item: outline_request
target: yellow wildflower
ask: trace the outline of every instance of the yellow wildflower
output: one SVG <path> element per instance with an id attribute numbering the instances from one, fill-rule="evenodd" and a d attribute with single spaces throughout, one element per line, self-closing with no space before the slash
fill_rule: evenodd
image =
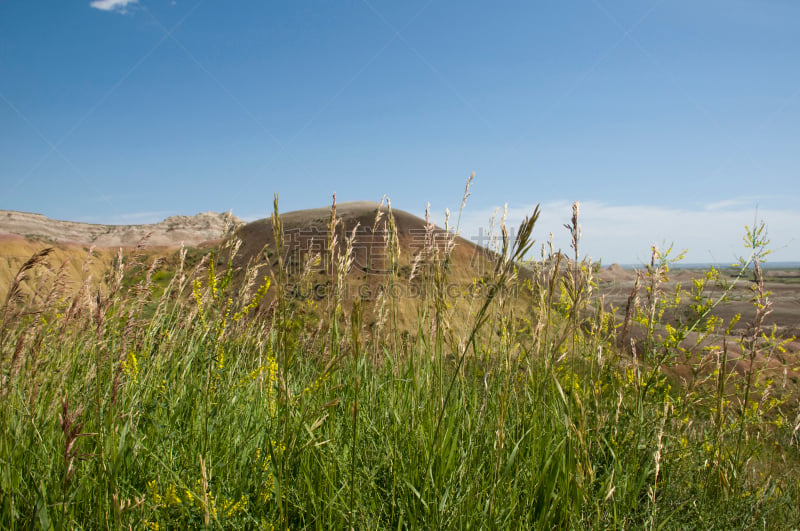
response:
<path id="1" fill-rule="evenodd" d="M 164 501 L 168 506 L 172 506 L 181 504 L 181 499 L 177 495 L 176 489 L 174 485 L 169 485 L 166 490 L 164 496 Z"/>

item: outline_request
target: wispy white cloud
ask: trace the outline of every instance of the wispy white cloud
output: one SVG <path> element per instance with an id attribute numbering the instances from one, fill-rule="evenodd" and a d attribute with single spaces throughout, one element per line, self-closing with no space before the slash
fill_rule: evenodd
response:
<path id="1" fill-rule="evenodd" d="M 89 3 L 90 7 L 104 11 L 116 11 L 122 13 L 126 13 L 128 4 L 136 4 L 139 0 L 94 0 Z"/>
<path id="2" fill-rule="evenodd" d="M 756 210 L 760 210 L 759 206 L 763 204 L 767 205 L 775 203 L 776 197 L 763 194 L 749 194 L 746 196 L 742 196 L 723 199 L 706 203 L 695 203 L 704 209 L 710 211 L 736 209 L 744 209 L 750 212 L 754 212 Z M 788 196 L 780 196 L 783 205 L 787 204 Z"/>
<path id="3" fill-rule="evenodd" d="M 706 204 L 704 206 L 705 210 L 722 210 L 727 209 L 744 207 L 749 208 L 752 202 L 745 199 L 726 199 L 728 200 L 723 200 Z"/>
<path id="4" fill-rule="evenodd" d="M 595 201 L 581 202 L 579 223 L 582 229 L 581 254 L 610 263 L 641 264 L 649 260 L 651 246 L 656 245 L 661 249 L 674 243 L 675 254 L 688 248 L 685 262 L 725 263 L 734 261 L 736 257 L 749 254 L 742 244 L 746 225 L 752 226 L 756 218 L 766 223 L 773 253 L 769 257 L 771 261 L 800 261 L 800 243 L 796 229 L 800 224 L 800 211 L 794 210 L 761 207 L 738 200 L 731 200 L 695 208 L 677 208 L 646 205 L 611 205 Z M 568 251 L 570 243 L 568 231 L 562 226 L 570 221 L 572 204 L 568 201 L 552 201 L 541 204 L 541 215 L 533 233 L 538 243 L 547 242 L 552 231 L 555 248 Z M 468 204 L 462 218 L 461 233 L 465 238 L 475 240 L 487 232 L 493 209 L 470 211 Z M 517 227 L 522 219 L 533 211 L 535 204 L 523 207 L 509 208 L 507 223 L 509 227 Z"/>

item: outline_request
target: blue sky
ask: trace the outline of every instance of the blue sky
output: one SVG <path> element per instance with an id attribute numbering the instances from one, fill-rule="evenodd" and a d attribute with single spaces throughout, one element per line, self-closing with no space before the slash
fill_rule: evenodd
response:
<path id="1" fill-rule="evenodd" d="M 741 0 L 586 0 L 494 2 L 410 1 L 215 2 L 210 0 L 87 0 L 65 2 L 3 1 L 0 10 L 0 208 L 42 213 L 53 218 L 106 223 L 154 222 L 168 215 L 230 210 L 247 220 L 268 216 L 274 191 L 279 193 L 282 211 L 327 205 L 335 191 L 339 201 L 391 199 L 394 207 L 422 215 L 427 201 L 439 220 L 445 208 L 458 209 L 466 177 L 476 174 L 462 229 L 466 237 L 477 233 L 495 209 L 508 203 L 511 224 L 541 202 L 544 213 L 537 235 L 540 240 L 554 231 L 557 245 L 566 247 L 570 201 L 582 201 L 583 250 L 595 258 L 630 263 L 648 259 L 650 244 L 668 242 L 691 250 L 687 260 L 725 262 L 740 254 L 743 229 L 757 215 L 768 223 L 775 260 L 800 260 L 800 3 L 790 0 L 745 1 Z"/>

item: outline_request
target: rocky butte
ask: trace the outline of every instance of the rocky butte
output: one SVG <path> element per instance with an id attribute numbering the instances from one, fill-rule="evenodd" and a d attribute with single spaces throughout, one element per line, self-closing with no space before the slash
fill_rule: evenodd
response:
<path id="1" fill-rule="evenodd" d="M 243 224 L 241 220 L 229 213 L 206 212 L 191 216 L 171 216 L 160 222 L 152 224 L 126 225 L 108 225 L 54 220 L 40 214 L 0 210 L 0 237 L 4 234 L 15 235 L 30 239 L 62 244 L 74 243 L 89 244 L 101 247 L 122 247 L 135 246 L 147 236 L 146 244 L 150 246 L 176 247 L 182 245 L 195 246 L 205 242 L 220 239 L 229 231 L 237 228 Z"/>

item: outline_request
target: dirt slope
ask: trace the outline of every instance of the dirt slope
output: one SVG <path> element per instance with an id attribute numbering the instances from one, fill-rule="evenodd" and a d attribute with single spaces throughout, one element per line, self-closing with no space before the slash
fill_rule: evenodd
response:
<path id="1" fill-rule="evenodd" d="M 53 220 L 39 214 L 10 211 L 0 211 L 0 297 L 4 295 L 10 283 L 24 262 L 34 254 L 46 248 L 54 248 L 47 261 L 51 274 L 65 264 L 68 283 L 75 287 L 86 277 L 91 276 L 93 282 L 100 281 L 114 260 L 120 248 L 127 252 L 142 242 L 148 254 L 169 255 L 182 245 L 197 246 L 220 240 L 228 230 L 242 225 L 242 221 L 232 215 L 208 212 L 190 216 L 174 216 L 154 224 L 130 225 L 105 225 Z M 89 249 L 93 249 L 91 260 L 87 263 Z"/>
<path id="2" fill-rule="evenodd" d="M 353 262 L 346 277 L 343 301 L 346 307 L 359 299 L 366 306 L 368 320 L 375 317 L 373 310 L 389 297 L 398 302 L 397 327 L 406 328 L 417 322 L 417 316 L 430 285 L 425 275 L 435 257 L 432 248 L 438 248 L 442 258 L 450 235 L 440 227 L 428 227 L 425 220 L 401 210 L 392 210 L 399 254 L 393 258 L 386 244 L 389 237 L 388 209 L 372 201 L 337 204 L 336 216 L 342 220 L 336 229 L 337 253 L 342 253 L 346 238 L 352 238 Z M 316 301 L 322 304 L 331 291 L 336 267 L 330 265 L 330 207 L 280 214 L 284 235 L 280 258 L 286 279 L 298 301 Z M 490 273 L 492 253 L 460 237 L 455 239 L 448 267 L 447 285 L 449 294 L 454 297 L 455 314 L 468 321 L 469 308 L 476 303 L 469 290 L 474 280 Z M 235 264 L 241 271 L 254 263 L 264 270 L 258 275 L 268 274 L 277 278 L 279 261 L 271 217 L 244 225 L 235 234 L 242 242 Z M 320 256 L 319 263 L 308 262 L 315 254 Z M 382 214 L 376 225 L 379 208 Z"/>

